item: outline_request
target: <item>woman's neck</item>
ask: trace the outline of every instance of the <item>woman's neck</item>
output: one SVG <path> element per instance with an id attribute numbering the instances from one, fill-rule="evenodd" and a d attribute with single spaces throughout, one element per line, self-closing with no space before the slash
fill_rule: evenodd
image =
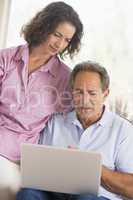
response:
<path id="1" fill-rule="evenodd" d="M 44 64 L 46 64 L 49 60 L 51 58 L 49 54 L 45 54 L 44 49 L 42 52 L 42 49 L 38 47 L 37 47 L 33 49 L 32 50 L 29 55 L 29 58 L 28 71 L 29 74 L 38 69 Z"/>
<path id="2" fill-rule="evenodd" d="M 42 64 L 45 63 L 43 64 L 47 63 L 51 56 L 47 51 L 48 50 L 44 50 L 46 49 L 41 45 L 38 46 L 33 48 L 31 48 L 29 55 L 30 59 L 35 62 L 42 62 Z"/>

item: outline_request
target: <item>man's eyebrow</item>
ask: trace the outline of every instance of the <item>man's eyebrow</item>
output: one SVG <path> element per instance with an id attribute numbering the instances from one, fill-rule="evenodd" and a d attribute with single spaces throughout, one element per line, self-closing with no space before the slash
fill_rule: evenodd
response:
<path id="1" fill-rule="evenodd" d="M 94 89 L 89 89 L 85 91 L 92 92 L 96 92 L 98 90 Z M 73 90 L 80 90 L 80 91 L 85 89 L 80 88 L 76 88 Z"/>
<path id="2" fill-rule="evenodd" d="M 83 90 L 80 88 L 76 88 L 73 90 Z"/>

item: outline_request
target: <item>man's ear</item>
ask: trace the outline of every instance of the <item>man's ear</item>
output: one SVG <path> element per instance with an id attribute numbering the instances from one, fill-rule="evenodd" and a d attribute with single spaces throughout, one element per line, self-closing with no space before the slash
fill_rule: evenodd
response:
<path id="1" fill-rule="evenodd" d="M 104 92 L 104 98 L 105 100 L 107 96 L 108 97 L 110 91 L 108 87 Z"/>

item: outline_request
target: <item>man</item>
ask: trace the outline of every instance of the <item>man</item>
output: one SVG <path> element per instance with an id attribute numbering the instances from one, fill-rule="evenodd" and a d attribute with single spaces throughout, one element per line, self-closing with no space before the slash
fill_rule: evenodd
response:
<path id="1" fill-rule="evenodd" d="M 133 133 L 133 126 L 126 120 L 111 112 L 107 111 L 104 102 L 109 93 L 109 77 L 105 69 L 98 64 L 89 61 L 77 65 L 72 72 L 70 81 L 73 95 L 74 110 L 66 115 L 58 114 L 54 115 L 48 123 L 44 130 L 41 140 L 41 143 L 46 145 L 61 146 L 66 147 L 71 146 L 82 149 L 88 150 L 99 151 L 102 155 L 103 165 L 102 167 L 101 184 L 100 192 L 98 197 L 91 195 L 72 195 L 49 192 L 26 189 L 21 190 L 18 194 L 17 200 L 48 200 L 59 199 L 63 200 L 67 199 L 72 200 L 104 200 L 108 199 L 113 200 L 118 200 L 123 199 L 123 196 L 130 198 L 133 198 L 133 155 L 132 151 Z"/>

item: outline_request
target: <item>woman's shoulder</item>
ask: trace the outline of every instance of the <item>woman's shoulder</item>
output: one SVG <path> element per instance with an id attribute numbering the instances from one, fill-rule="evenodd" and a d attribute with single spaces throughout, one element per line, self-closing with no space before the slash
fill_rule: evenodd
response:
<path id="1" fill-rule="evenodd" d="M 24 45 L 20 45 L 18 46 L 14 46 L 2 49 L 0 49 L 0 57 L 4 59 L 10 59 L 14 58 L 17 54 L 17 53 L 21 51 L 21 49 L 22 49 L 26 46 Z"/>
<path id="2" fill-rule="evenodd" d="M 28 48 L 26 44 L 23 45 L 15 46 L 14 47 L 6 48 L 0 50 L 0 64 L 1 68 L 2 68 L 6 71 L 12 70 L 11 69 L 12 67 L 11 63 L 15 61 L 17 61 L 23 58 L 22 57 L 22 56 L 27 49 Z"/>
<path id="3" fill-rule="evenodd" d="M 11 46 L 13 47 L 9 47 L 2 49 L 0 49 L 0 54 L 5 55 L 5 56 L 9 54 L 14 54 L 12 53 L 16 52 L 16 50 L 20 47 L 18 46 Z"/>

